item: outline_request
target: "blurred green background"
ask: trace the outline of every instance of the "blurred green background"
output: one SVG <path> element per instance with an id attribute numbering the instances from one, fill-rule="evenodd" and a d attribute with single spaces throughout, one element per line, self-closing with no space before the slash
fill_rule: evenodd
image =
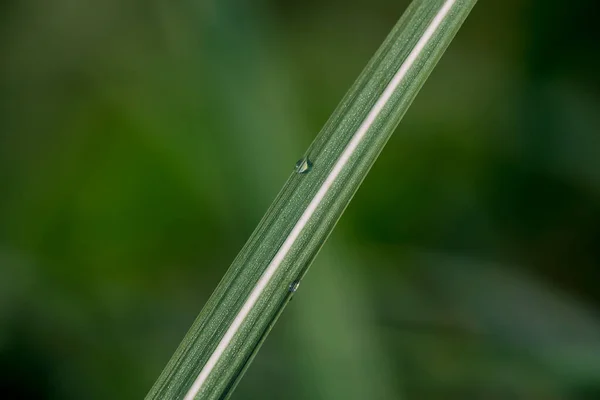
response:
<path id="1" fill-rule="evenodd" d="M 2 0 L 0 4 L 0 387 L 3 399 L 139 399 L 145 395 L 229 265 L 324 122 L 406 7 L 407 0 L 256 0 Z M 481 0 L 425 86 L 232 398 L 244 399 L 600 399 L 600 33 L 597 1 Z"/>

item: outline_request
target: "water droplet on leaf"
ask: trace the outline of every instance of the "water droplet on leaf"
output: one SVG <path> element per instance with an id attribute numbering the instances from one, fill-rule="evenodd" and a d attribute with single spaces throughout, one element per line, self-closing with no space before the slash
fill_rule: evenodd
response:
<path id="1" fill-rule="evenodd" d="M 296 172 L 300 174 L 304 174 L 309 173 L 312 168 L 313 164 L 312 161 L 310 161 L 308 157 L 304 157 L 297 162 L 295 168 Z"/>
<path id="2" fill-rule="evenodd" d="M 294 293 L 295 293 L 300 285 L 300 281 L 293 281 L 289 286 L 289 292 Z"/>

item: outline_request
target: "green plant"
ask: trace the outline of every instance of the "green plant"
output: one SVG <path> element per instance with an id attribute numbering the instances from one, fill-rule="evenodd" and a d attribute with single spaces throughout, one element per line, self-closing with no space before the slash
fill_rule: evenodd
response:
<path id="1" fill-rule="evenodd" d="M 297 163 L 294 171 L 275 201 L 220 283 L 161 375 L 149 393 L 146 399 L 213 399 L 226 397 L 231 393 L 287 303 L 297 290 L 301 279 L 426 79 L 474 5 L 477 0 L 417 0 L 412 3 L 349 91 L 306 153 Z"/>

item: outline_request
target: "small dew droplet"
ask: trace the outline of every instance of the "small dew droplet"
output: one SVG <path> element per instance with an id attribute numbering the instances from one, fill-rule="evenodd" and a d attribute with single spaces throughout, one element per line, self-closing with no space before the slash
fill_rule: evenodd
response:
<path id="1" fill-rule="evenodd" d="M 297 162 L 295 166 L 295 169 L 298 174 L 304 174 L 309 173 L 313 166 L 313 164 L 308 157 L 304 157 Z"/>
<path id="2" fill-rule="evenodd" d="M 300 285 L 300 281 L 293 281 L 289 286 L 289 292 L 294 293 L 297 291 Z"/>

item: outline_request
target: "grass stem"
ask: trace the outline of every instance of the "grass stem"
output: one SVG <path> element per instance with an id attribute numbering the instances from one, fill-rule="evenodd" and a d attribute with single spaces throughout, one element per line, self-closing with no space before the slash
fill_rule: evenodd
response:
<path id="1" fill-rule="evenodd" d="M 297 164 L 289 179 L 261 222 L 227 272 L 148 395 L 146 399 L 222 399 L 230 394 L 285 306 L 295 292 L 301 279 L 428 76 L 474 5 L 477 0 L 414 0 L 342 101 L 313 143 Z"/>

